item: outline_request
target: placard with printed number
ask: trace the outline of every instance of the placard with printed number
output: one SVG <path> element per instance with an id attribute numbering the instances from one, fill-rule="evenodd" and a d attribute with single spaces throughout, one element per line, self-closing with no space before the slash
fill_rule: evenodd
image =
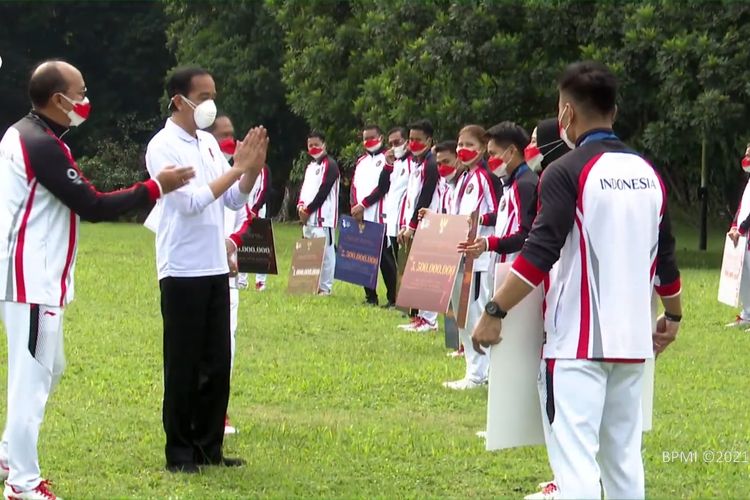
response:
<path id="1" fill-rule="evenodd" d="M 247 231 L 242 236 L 243 245 L 237 251 L 238 272 L 247 273 L 269 274 L 274 275 L 278 274 L 275 247 L 275 243 L 272 220 L 263 218 L 255 218 L 250 224 Z"/>
<path id="2" fill-rule="evenodd" d="M 297 241 L 295 244 L 288 284 L 287 292 L 291 294 L 317 294 L 319 290 L 320 277 L 325 250 L 327 242 L 326 238 L 303 239 Z"/>

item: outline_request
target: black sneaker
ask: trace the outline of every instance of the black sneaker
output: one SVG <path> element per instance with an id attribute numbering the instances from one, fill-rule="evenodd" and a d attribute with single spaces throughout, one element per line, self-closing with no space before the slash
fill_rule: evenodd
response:
<path id="1" fill-rule="evenodd" d="M 379 306 L 383 309 L 390 310 L 390 309 L 394 309 L 396 308 L 396 304 L 393 302 L 388 302 L 388 303 L 382 306 Z"/>
<path id="2" fill-rule="evenodd" d="M 376 307 L 380 304 L 379 303 L 376 298 L 376 300 L 372 301 L 373 300 L 366 300 L 364 303 L 365 306 L 369 306 Z"/>
<path id="3" fill-rule="evenodd" d="M 199 472 L 200 470 L 198 465 L 194 463 L 181 463 L 177 464 L 167 464 L 165 469 L 171 473 L 177 473 L 194 474 Z"/>

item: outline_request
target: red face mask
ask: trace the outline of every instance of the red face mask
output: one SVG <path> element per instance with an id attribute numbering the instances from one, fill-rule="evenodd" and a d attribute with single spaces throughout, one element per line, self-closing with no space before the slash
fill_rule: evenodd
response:
<path id="1" fill-rule="evenodd" d="M 365 149 L 369 150 L 374 149 L 380 146 L 381 142 L 379 139 L 376 138 L 363 141 L 363 146 L 364 144 Z"/>
<path id="2" fill-rule="evenodd" d="M 225 154 L 232 156 L 235 154 L 237 143 L 235 139 L 231 137 L 219 141 L 219 146 L 221 151 Z"/>
<path id="3" fill-rule="evenodd" d="M 308 148 L 308 154 L 314 158 L 315 158 L 322 154 L 324 150 L 323 149 L 323 148 L 318 147 L 314 147 L 312 148 Z"/>
<path id="4" fill-rule="evenodd" d="M 741 162 L 742 170 L 746 172 L 750 172 L 750 157 L 746 156 L 742 158 Z"/>
<path id="5" fill-rule="evenodd" d="M 524 152 L 524 156 L 527 163 L 538 155 L 542 154 L 538 147 L 532 145 L 528 145 L 525 149 Z"/>
<path id="6" fill-rule="evenodd" d="M 409 147 L 410 151 L 414 154 L 418 154 L 420 153 L 427 148 L 427 144 L 420 142 L 422 141 L 415 140 L 411 140 L 409 143 Z"/>
<path id="7" fill-rule="evenodd" d="M 494 173 L 496 170 L 503 166 L 504 162 L 501 158 L 496 158 L 498 157 L 491 156 L 488 160 L 488 167 L 490 171 Z"/>
<path id="8" fill-rule="evenodd" d="M 438 172 L 440 176 L 444 178 L 447 177 L 456 172 L 456 167 L 453 166 L 448 164 L 438 164 Z"/>
<path id="9" fill-rule="evenodd" d="M 462 163 L 468 163 L 476 160 L 479 155 L 479 152 L 465 148 L 461 148 L 457 150 L 457 155 L 459 159 Z"/>

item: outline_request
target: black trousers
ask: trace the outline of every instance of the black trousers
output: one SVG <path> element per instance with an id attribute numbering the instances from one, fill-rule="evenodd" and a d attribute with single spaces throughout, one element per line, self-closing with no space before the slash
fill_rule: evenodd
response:
<path id="1" fill-rule="evenodd" d="M 384 236 L 381 254 L 380 266 L 381 274 L 385 283 L 387 291 L 387 299 L 389 303 L 396 303 L 397 269 L 396 259 L 392 248 L 388 248 L 389 236 Z M 364 287 L 367 303 L 378 303 L 377 290 Z"/>
<path id="2" fill-rule="evenodd" d="M 218 463 L 221 459 L 224 433 L 224 421 L 228 405 L 230 381 L 230 312 L 228 275 L 182 278 L 165 278 L 160 281 L 163 336 L 164 383 L 163 424 L 166 436 L 165 450 L 167 465 Z"/>

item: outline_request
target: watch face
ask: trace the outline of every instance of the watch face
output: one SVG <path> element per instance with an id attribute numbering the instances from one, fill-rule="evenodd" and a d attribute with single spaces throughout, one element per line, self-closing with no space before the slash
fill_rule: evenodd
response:
<path id="1" fill-rule="evenodd" d="M 498 314 L 498 309 L 497 305 L 493 302 L 488 302 L 485 307 L 485 310 L 489 315 L 494 316 Z"/>

